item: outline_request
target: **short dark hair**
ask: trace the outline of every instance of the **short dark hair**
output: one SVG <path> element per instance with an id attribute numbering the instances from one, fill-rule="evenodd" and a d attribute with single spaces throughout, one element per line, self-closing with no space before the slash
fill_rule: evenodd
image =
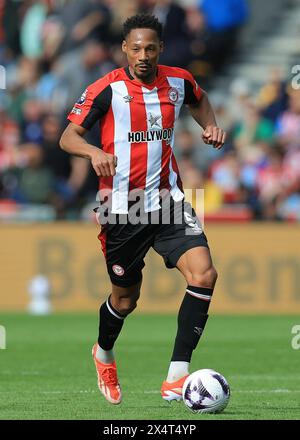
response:
<path id="1" fill-rule="evenodd" d="M 136 15 L 129 17 L 123 24 L 123 37 L 125 40 L 131 30 L 141 28 L 151 29 L 155 31 L 157 33 L 159 40 L 162 40 L 163 29 L 162 25 L 159 21 L 154 15 L 146 14 L 136 14 Z"/>

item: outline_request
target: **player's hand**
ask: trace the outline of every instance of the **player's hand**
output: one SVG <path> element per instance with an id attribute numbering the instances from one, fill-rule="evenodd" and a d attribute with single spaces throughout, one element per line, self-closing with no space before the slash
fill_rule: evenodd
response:
<path id="1" fill-rule="evenodd" d="M 116 173 L 117 161 L 117 157 L 111 154 L 103 152 L 102 150 L 98 149 L 97 150 L 92 156 L 91 159 L 91 163 L 98 177 L 105 177 L 114 176 Z"/>
<path id="2" fill-rule="evenodd" d="M 216 126 L 210 125 L 208 125 L 204 131 L 202 135 L 202 138 L 205 143 L 213 145 L 213 147 L 217 149 L 221 149 L 225 142 L 226 138 L 226 134 L 224 130 Z"/>

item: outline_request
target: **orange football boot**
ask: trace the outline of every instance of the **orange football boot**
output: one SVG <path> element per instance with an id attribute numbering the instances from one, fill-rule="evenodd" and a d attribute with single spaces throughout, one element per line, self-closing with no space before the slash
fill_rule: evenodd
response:
<path id="1" fill-rule="evenodd" d="M 174 382 L 169 383 L 171 382 L 164 381 L 161 388 L 161 394 L 163 399 L 169 402 L 173 400 L 178 400 L 176 401 L 182 400 L 182 390 L 185 379 L 190 375 L 187 375 Z"/>
<path id="2" fill-rule="evenodd" d="M 96 369 L 98 381 L 98 387 L 100 391 L 109 402 L 116 405 L 121 403 L 122 397 L 120 384 L 119 384 L 117 375 L 116 362 L 109 364 L 105 364 L 101 362 L 96 358 L 97 342 L 92 349 L 92 354 L 94 361 Z"/>

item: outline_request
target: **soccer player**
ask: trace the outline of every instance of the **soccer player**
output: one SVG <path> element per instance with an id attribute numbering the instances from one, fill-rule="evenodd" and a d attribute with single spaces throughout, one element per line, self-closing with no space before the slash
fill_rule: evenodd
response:
<path id="1" fill-rule="evenodd" d="M 146 254 L 151 246 L 162 256 L 168 268 L 177 268 L 185 278 L 187 286 L 178 315 L 178 328 L 167 376 L 161 387 L 162 398 L 168 401 L 181 399 L 182 384 L 189 373 L 188 369 L 192 354 L 198 343 L 208 317 L 208 310 L 217 277 L 205 235 L 193 209 L 184 199 L 184 193 L 173 151 L 174 141 L 174 125 L 182 105 L 187 105 L 192 116 L 203 129 L 203 141 L 218 149 L 225 143 L 225 132 L 217 126 L 214 114 L 205 91 L 201 89 L 189 72 L 183 69 L 159 65 L 158 60 L 163 48 L 161 23 L 154 16 L 139 14 L 127 19 L 123 26 L 124 41 L 121 48 L 127 56 L 128 66 L 115 70 L 88 86 L 69 114 L 69 123 L 60 140 L 60 147 L 69 153 L 89 159 L 100 180 L 100 209 L 109 200 L 107 206 L 108 218 L 102 214 L 100 239 L 112 285 L 110 297 L 100 306 L 100 319 L 98 340 L 92 350 L 98 378 L 98 387 L 107 400 L 113 404 L 119 404 L 122 398 L 113 348 L 127 316 L 136 308 L 142 282 L 142 270 Z M 84 139 L 84 135 L 97 121 L 100 125 L 101 137 L 101 148 L 88 144 Z M 130 221 L 130 211 L 136 201 L 131 195 L 136 189 L 143 193 L 139 211 L 142 222 Z M 169 209 L 171 221 L 164 222 L 163 207 L 167 192 L 170 196 Z M 153 213 L 158 213 L 158 221 L 151 221 Z M 177 221 L 179 211 L 184 221 Z M 101 192 L 105 193 L 109 197 L 102 197 Z"/>

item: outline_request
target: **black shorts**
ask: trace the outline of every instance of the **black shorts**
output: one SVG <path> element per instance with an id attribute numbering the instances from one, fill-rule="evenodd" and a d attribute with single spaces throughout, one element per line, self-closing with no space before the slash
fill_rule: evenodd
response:
<path id="1" fill-rule="evenodd" d="M 148 213 L 143 218 L 142 222 L 137 224 L 132 224 L 128 219 L 128 215 L 124 214 L 115 216 L 116 222 L 113 223 L 109 222 L 101 225 L 101 231 L 98 237 L 101 242 L 102 248 L 106 261 L 108 272 L 112 283 L 118 286 L 124 287 L 128 287 L 135 284 L 142 279 L 142 270 L 145 265 L 144 258 L 150 247 L 163 257 L 167 268 L 174 268 L 180 256 L 190 249 L 196 247 L 201 246 L 208 247 L 207 239 L 204 233 L 200 222 L 190 204 L 182 201 L 173 204 L 171 208 L 170 219 L 162 219 L 161 210 L 154 213 Z"/>

